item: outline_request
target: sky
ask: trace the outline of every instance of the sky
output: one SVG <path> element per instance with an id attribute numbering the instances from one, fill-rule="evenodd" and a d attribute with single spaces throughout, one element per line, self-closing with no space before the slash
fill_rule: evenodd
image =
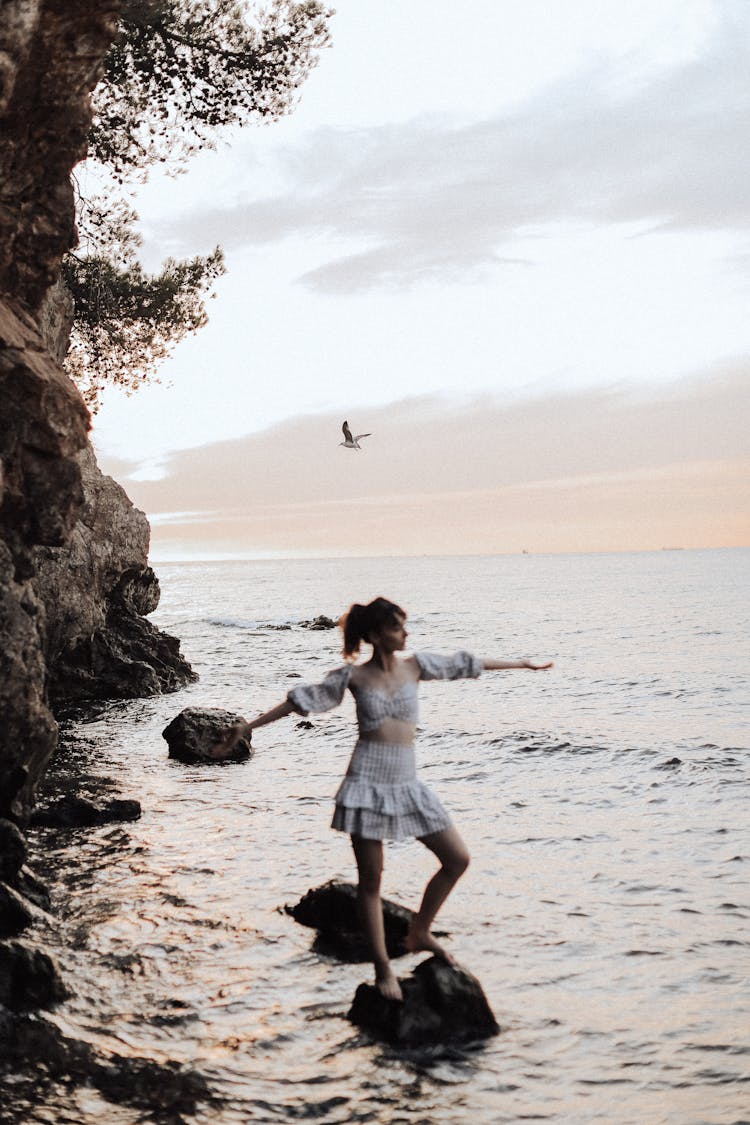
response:
<path id="1" fill-rule="evenodd" d="M 295 112 L 280 122 L 226 134 L 177 178 L 155 175 L 136 194 L 146 266 L 224 246 L 228 269 L 209 305 L 209 326 L 180 345 L 162 371 L 162 383 L 129 396 L 108 389 L 92 433 L 99 460 L 151 519 L 153 560 L 186 558 L 622 550 L 749 545 L 750 195 L 747 190 L 750 125 L 750 6 L 742 0 L 590 0 L 468 0 L 458 8 L 417 0 L 341 0 L 332 21 L 332 44 L 303 88 Z M 342 419 L 366 437 L 361 452 L 340 448 Z"/>

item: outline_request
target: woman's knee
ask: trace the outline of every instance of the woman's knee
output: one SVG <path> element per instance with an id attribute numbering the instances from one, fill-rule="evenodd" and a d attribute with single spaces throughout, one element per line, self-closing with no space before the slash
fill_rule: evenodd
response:
<path id="1" fill-rule="evenodd" d="M 443 863 L 443 867 L 450 876 L 457 880 L 465 873 L 469 866 L 471 861 L 470 853 L 467 848 L 464 846 L 454 850 L 450 856 L 446 857 Z"/>

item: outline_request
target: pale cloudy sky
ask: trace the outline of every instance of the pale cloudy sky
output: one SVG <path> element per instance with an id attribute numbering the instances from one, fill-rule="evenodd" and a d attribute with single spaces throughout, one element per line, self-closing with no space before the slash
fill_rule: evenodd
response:
<path id="1" fill-rule="evenodd" d="M 154 556 L 615 549 L 748 543 L 747 377 L 750 372 L 750 197 L 747 190 L 750 121 L 750 6 L 743 0 L 658 0 L 624 5 L 617 0 L 468 0 L 458 8 L 424 0 L 341 0 L 332 24 L 334 43 L 305 87 L 296 113 L 281 123 L 237 133 L 175 180 L 155 177 L 138 195 L 147 264 L 224 245 L 229 269 L 210 307 L 211 324 L 179 349 L 164 371 L 165 384 L 128 398 L 109 392 L 93 431 L 100 459 L 152 518 Z M 372 432 L 361 455 L 338 448 L 341 419 Z"/>

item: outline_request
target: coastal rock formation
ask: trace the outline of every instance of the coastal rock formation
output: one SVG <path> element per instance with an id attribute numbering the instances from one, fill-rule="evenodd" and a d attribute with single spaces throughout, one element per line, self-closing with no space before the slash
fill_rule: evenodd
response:
<path id="1" fill-rule="evenodd" d="M 85 154 L 91 117 L 90 96 L 116 29 L 120 0 L 73 0 L 63 5 L 53 0 L 5 0 L 0 27 L 0 398 L 4 404 L 0 420 L 0 714 L 0 815 L 24 825 L 33 806 L 37 784 L 56 745 L 57 725 L 49 704 L 141 695 L 177 688 L 193 677 L 176 641 L 161 634 L 142 617 L 158 603 L 158 584 L 147 564 L 148 526 L 116 483 L 99 472 L 88 440 L 89 414 L 79 394 L 58 363 L 67 346 L 71 315 L 70 300 L 58 282 L 61 257 L 76 241 L 71 169 Z"/>
<path id="2" fill-rule="evenodd" d="M 147 563 L 150 531 L 146 516 L 133 506 L 122 487 L 100 470 L 89 442 L 76 458 L 82 482 L 84 503 L 63 547 L 42 546 L 35 549 L 33 588 L 45 611 L 44 652 L 48 673 L 48 688 L 52 703 L 77 704 L 102 699 L 144 697 L 176 690 L 197 677 L 180 653 L 178 640 L 160 631 L 144 618 L 158 606 L 160 591 L 157 577 Z"/>
<path id="3" fill-rule="evenodd" d="M 487 1038 L 496 1035 L 500 1030 L 478 980 L 463 968 L 451 965 L 437 957 L 431 957 L 416 967 L 410 977 L 400 980 L 404 1002 L 387 1000 L 374 985 L 362 983 L 358 988 L 347 1018 L 378 1038 L 401 1047 L 416 1047 L 438 1044 L 453 1045 Z"/>
<path id="4" fill-rule="evenodd" d="M 249 739 L 240 739 L 229 756 L 220 760 L 210 757 L 210 749 L 222 741 L 224 731 L 235 724 L 246 721 L 243 716 L 218 708 L 186 708 L 178 714 L 162 732 L 162 736 L 168 744 L 168 757 L 190 763 L 213 763 L 217 765 L 227 761 L 243 761 L 253 756 L 254 752 Z"/>
<path id="5" fill-rule="evenodd" d="M 91 117 L 90 95 L 116 31 L 121 0 L 4 0 L 0 25 L 0 459 L 0 929 L 10 936 L 29 926 L 49 903 L 49 894 L 27 865 L 23 829 L 28 823 L 40 781 L 57 744 L 58 729 L 51 705 L 106 697 L 151 694 L 180 686 L 193 676 L 173 639 L 162 635 L 143 619 L 158 603 L 158 583 L 147 565 L 148 525 L 118 486 L 99 472 L 88 440 L 89 414 L 77 390 L 59 364 L 67 346 L 72 312 L 70 300 L 58 281 L 62 256 L 76 241 L 72 168 L 85 156 Z M 55 967 L 45 954 L 13 942 L 0 945 L 0 1022 L 7 1021 L 7 1012 L 55 1002 L 63 993 Z"/>
<path id="6" fill-rule="evenodd" d="M 75 524 L 84 497 L 77 454 L 85 447 L 89 422 L 88 413 L 76 389 L 47 349 L 36 319 L 48 290 L 56 282 L 62 255 L 75 242 L 74 207 L 70 170 L 85 153 L 91 115 L 89 93 L 99 76 L 102 60 L 114 35 L 119 3 L 75 0 L 65 6 L 48 0 L 7 0 L 0 23 L 0 398 L 4 404 L 0 421 L 0 713 L 0 815 L 24 822 L 32 805 L 37 783 L 56 744 L 57 728 L 47 700 L 44 648 L 44 608 L 31 584 L 34 547 L 63 545 Z"/>
<path id="7" fill-rule="evenodd" d="M 309 890 L 298 903 L 284 908 L 299 924 L 315 929 L 318 933 L 313 947 L 318 952 L 331 955 L 348 962 L 364 962 L 371 958 L 360 924 L 357 909 L 357 891 L 355 885 L 333 879 L 320 887 Z M 407 952 L 405 941 L 413 915 L 412 911 L 388 899 L 382 899 L 386 944 L 390 958 L 404 956 Z"/>

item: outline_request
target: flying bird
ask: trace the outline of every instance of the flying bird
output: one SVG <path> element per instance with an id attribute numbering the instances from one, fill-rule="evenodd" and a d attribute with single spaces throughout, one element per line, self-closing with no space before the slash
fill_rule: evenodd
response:
<path id="1" fill-rule="evenodd" d="M 361 450 L 359 443 L 360 439 L 372 435 L 369 433 L 365 433 L 354 436 L 352 434 L 346 419 L 343 423 L 342 430 L 345 440 L 339 444 L 345 448 Z"/>

